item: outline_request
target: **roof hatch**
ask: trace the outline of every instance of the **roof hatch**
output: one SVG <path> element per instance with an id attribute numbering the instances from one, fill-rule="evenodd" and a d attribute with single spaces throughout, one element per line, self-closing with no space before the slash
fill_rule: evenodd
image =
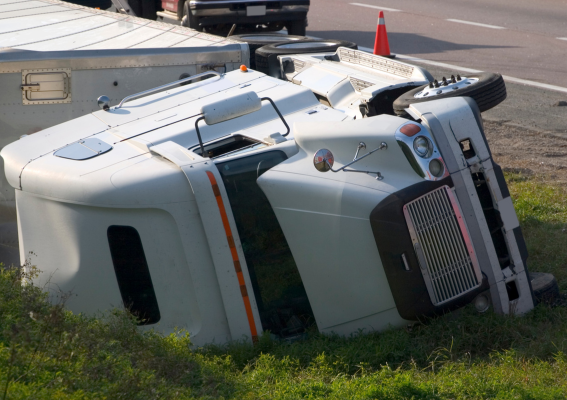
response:
<path id="1" fill-rule="evenodd" d="M 113 147 L 107 143 L 98 139 L 88 138 L 68 145 L 56 151 L 53 155 L 63 158 L 75 160 L 84 160 L 89 159 L 110 151 Z"/>

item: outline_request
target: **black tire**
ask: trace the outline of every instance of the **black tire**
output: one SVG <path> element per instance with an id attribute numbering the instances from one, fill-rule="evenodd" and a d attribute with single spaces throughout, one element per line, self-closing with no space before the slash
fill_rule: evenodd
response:
<path id="1" fill-rule="evenodd" d="M 304 40 L 291 43 L 281 43 L 264 46 L 256 50 L 255 56 L 256 68 L 259 71 L 274 77 L 281 78 L 280 65 L 277 56 L 282 55 L 287 55 L 311 53 L 335 52 L 340 47 L 345 47 L 353 49 L 358 49 L 357 45 L 353 42 L 338 40 L 326 40 Z"/>
<path id="2" fill-rule="evenodd" d="M 304 18 L 300 20 L 289 21 L 286 25 L 289 35 L 294 35 L 305 36 L 306 34 L 307 18 Z"/>
<path id="3" fill-rule="evenodd" d="M 157 18 L 157 9 L 155 0 L 128 0 L 128 3 L 134 13 L 138 17 L 155 21 Z"/>
<path id="4" fill-rule="evenodd" d="M 188 27 L 197 31 L 201 32 L 203 31 L 203 27 L 199 25 L 199 22 L 197 17 L 192 15 L 189 8 L 189 1 L 185 1 L 183 7 L 183 17 L 181 23 L 182 26 Z"/>
<path id="5" fill-rule="evenodd" d="M 177 14 L 178 20 L 182 21 L 184 14 L 184 6 L 186 2 L 187 1 L 181 0 L 178 1 L 177 10 Z"/>
<path id="6" fill-rule="evenodd" d="M 112 1 L 110 0 L 65 0 L 65 1 L 70 3 L 87 7 L 96 8 L 100 8 L 101 10 L 105 10 L 111 7 L 112 5 Z"/>
<path id="7" fill-rule="evenodd" d="M 416 98 L 413 96 L 426 89 L 429 89 L 427 85 L 422 86 L 404 93 L 394 101 L 393 106 L 395 112 L 399 115 L 406 115 L 405 109 L 411 104 L 420 103 L 440 99 L 455 97 L 470 97 L 474 99 L 478 106 L 481 112 L 487 111 L 499 104 L 506 99 L 507 95 L 505 83 L 501 75 L 493 73 L 484 72 L 476 74 L 467 74 L 466 78 L 475 78 L 479 79 L 477 83 L 449 92 L 423 98 Z"/>
<path id="8" fill-rule="evenodd" d="M 252 69 L 256 69 L 255 57 L 255 53 L 257 49 L 266 45 L 280 43 L 284 43 L 301 40 L 309 40 L 309 38 L 302 36 L 298 36 L 274 33 L 265 33 L 263 34 L 251 34 L 233 35 L 229 37 L 232 40 L 237 40 L 248 44 L 250 52 L 250 66 Z"/>
<path id="9" fill-rule="evenodd" d="M 550 273 L 530 272 L 529 275 L 530 281 L 531 279 L 532 290 L 537 303 L 551 304 L 558 300 L 560 296 L 557 282 L 554 276 Z"/>

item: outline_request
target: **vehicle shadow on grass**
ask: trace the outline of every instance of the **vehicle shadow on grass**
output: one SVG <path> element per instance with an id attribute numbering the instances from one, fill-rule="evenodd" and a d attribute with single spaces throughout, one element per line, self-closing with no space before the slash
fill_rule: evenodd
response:
<path id="1" fill-rule="evenodd" d="M 417 34 L 392 32 L 388 34 L 390 49 L 392 53 L 409 54 L 421 54 L 442 53 L 452 51 L 478 49 L 507 48 L 511 48 L 515 46 L 472 44 L 464 44 L 436 39 Z M 314 31 L 308 30 L 306 35 L 310 36 L 328 39 L 340 39 L 354 42 L 363 47 L 373 47 L 375 39 L 375 32 L 345 31 Z"/>

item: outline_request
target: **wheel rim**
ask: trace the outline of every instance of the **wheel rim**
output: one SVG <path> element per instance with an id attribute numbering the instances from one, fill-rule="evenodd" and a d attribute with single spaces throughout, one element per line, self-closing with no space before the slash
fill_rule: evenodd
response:
<path id="1" fill-rule="evenodd" d="M 432 98 L 444 94 L 450 93 L 469 86 L 477 84 L 480 80 L 477 78 L 471 78 L 463 77 L 459 80 L 455 79 L 455 83 L 451 80 L 445 81 L 447 83 L 441 82 L 438 83 L 438 87 L 431 87 L 432 84 L 426 87 L 422 90 L 414 95 L 414 98 Z"/>
<path id="2" fill-rule="evenodd" d="M 335 43 L 325 42 L 305 42 L 303 43 L 291 43 L 279 45 L 277 46 L 278 48 L 291 49 L 303 49 L 307 48 L 326 47 L 331 47 L 336 45 Z"/>

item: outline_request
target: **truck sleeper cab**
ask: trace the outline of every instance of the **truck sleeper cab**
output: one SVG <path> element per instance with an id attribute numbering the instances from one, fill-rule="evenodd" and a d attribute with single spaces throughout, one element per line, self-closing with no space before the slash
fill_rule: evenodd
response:
<path id="1" fill-rule="evenodd" d="M 473 104 L 462 98 L 422 103 L 412 111 L 421 123 L 389 115 L 353 120 L 342 113 L 320 104 L 310 90 L 254 72 L 234 72 L 94 113 L 22 139 L 2 149 L 9 183 L 16 189 L 21 257 L 33 250 L 35 263 L 60 289 L 78 294 L 67 304 L 73 312 L 94 312 L 123 304 L 141 317 L 141 323 L 167 333 L 178 327 L 188 329 L 195 344 L 254 338 L 266 331 L 282 339 L 294 340 L 310 329 L 347 335 L 358 330 L 381 330 L 458 308 L 483 296 L 500 313 L 524 313 L 533 307 L 517 219 L 499 169 L 492 161 Z M 465 153 L 456 140 L 469 142 Z M 501 235 L 491 234 L 495 220 Z M 269 102 L 259 102 L 259 97 L 273 99 L 274 108 Z"/>

